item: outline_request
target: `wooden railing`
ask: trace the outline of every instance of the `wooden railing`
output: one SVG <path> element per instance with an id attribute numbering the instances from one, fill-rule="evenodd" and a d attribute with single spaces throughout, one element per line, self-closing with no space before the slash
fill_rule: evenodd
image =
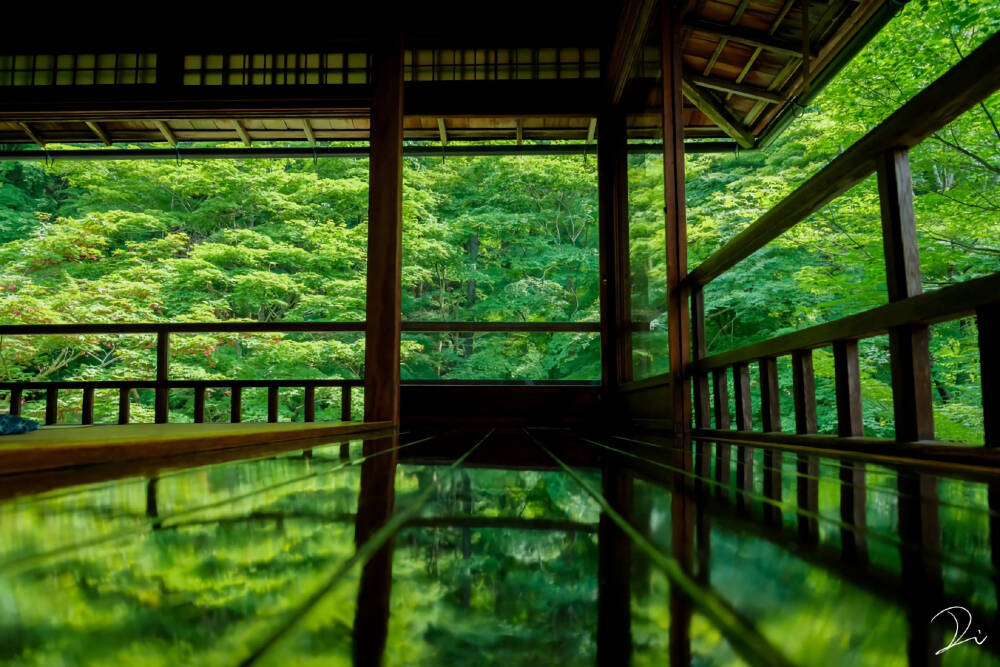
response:
<path id="1" fill-rule="evenodd" d="M 45 393 L 45 425 L 57 424 L 58 418 L 58 399 L 61 390 L 82 390 L 81 424 L 93 424 L 95 389 L 118 390 L 118 424 L 127 424 L 130 420 L 130 392 L 139 389 L 154 389 L 154 422 L 165 423 L 169 420 L 169 395 L 172 390 L 194 389 L 193 422 L 205 422 L 206 390 L 213 388 L 224 388 L 230 391 L 230 422 L 236 423 L 242 420 L 242 394 L 244 388 L 267 387 L 267 421 L 277 423 L 279 416 L 279 393 L 282 388 L 295 387 L 304 390 L 303 421 L 315 421 L 317 387 L 339 387 L 341 391 L 340 419 L 350 421 L 352 409 L 351 388 L 364 386 L 364 379 L 173 380 L 169 379 L 170 342 L 172 333 L 233 333 L 292 332 L 325 333 L 365 332 L 365 322 L 273 322 L 179 323 L 121 323 L 0 325 L 0 336 L 54 335 L 155 334 L 155 380 L 145 380 L 0 382 L 0 390 L 9 393 L 10 414 L 20 415 L 25 392 L 36 391 Z M 402 321 L 402 330 L 406 332 L 539 333 L 599 332 L 601 326 L 595 322 L 464 322 Z"/>
<path id="2" fill-rule="evenodd" d="M 996 351 L 1000 333 L 1000 273 L 922 294 L 908 151 L 1000 88 L 1000 35 L 995 35 L 880 124 L 687 275 L 680 287 L 690 293 L 692 358 L 686 374 L 693 386 L 694 437 L 726 443 L 750 442 L 753 428 L 748 364 L 759 364 L 761 421 L 756 440 L 792 443 L 834 449 L 853 449 L 863 434 L 857 340 L 889 334 L 896 441 L 865 438 L 868 444 L 934 442 L 928 325 L 975 314 L 979 329 L 986 446 L 1000 447 L 1000 354 Z M 878 178 L 889 303 L 861 313 L 711 356 L 706 355 L 704 286 L 872 174 Z M 829 346 L 833 348 L 838 436 L 818 436 L 812 349 Z M 786 355 L 792 358 L 796 436 L 782 434 L 776 359 Z M 732 370 L 736 432 L 730 429 L 727 371 Z M 717 466 L 728 465 L 728 444 L 717 455 Z M 748 474 L 753 462 L 737 458 L 742 473 Z M 772 480 L 765 479 L 765 491 L 780 492 Z M 775 469 L 770 456 L 765 457 L 765 468 Z"/>

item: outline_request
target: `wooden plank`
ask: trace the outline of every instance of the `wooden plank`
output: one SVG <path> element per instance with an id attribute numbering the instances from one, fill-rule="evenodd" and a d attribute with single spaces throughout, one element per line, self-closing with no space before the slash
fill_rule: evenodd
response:
<path id="1" fill-rule="evenodd" d="M 694 372 L 729 366 L 735 363 L 745 362 L 767 356 L 779 356 L 800 349 L 811 349 L 831 344 L 834 340 L 866 338 L 884 334 L 894 327 L 910 324 L 931 324 L 973 314 L 981 306 L 1000 303 L 1000 273 L 904 299 L 837 320 L 711 356 L 694 364 Z"/>
<path id="2" fill-rule="evenodd" d="M 1000 347 L 997 343 L 1000 339 L 1000 306 L 989 306 L 977 310 L 977 320 L 980 360 L 983 417 L 984 415 L 984 441 L 986 446 L 992 448 L 1000 447 Z M 1000 549 L 997 554 L 1000 559 Z"/>
<path id="3" fill-rule="evenodd" d="M 882 153 L 877 160 L 877 168 L 888 294 L 892 303 L 920 295 L 922 289 L 909 163 L 907 150 L 893 149 Z M 925 325 L 904 323 L 889 329 L 890 360 L 893 390 L 894 419 L 897 439 L 905 441 L 934 439 L 933 409 L 930 372 L 929 329 Z"/>
<path id="4" fill-rule="evenodd" d="M 59 468 L 71 466 L 130 461 L 251 445 L 272 443 L 279 440 L 293 440 L 377 431 L 391 426 L 388 422 L 372 423 L 352 422 L 346 423 L 329 422 L 310 424 L 133 424 L 129 425 L 63 426 L 41 429 L 25 434 L 6 436 L 0 443 L 0 474 Z"/>
<path id="5" fill-rule="evenodd" d="M 19 335 L 40 334 L 57 335 L 109 333 L 123 334 L 164 333 L 251 332 L 360 332 L 365 330 L 365 322 L 221 322 L 215 323 L 174 322 L 170 323 L 113 323 L 0 325 L 0 335 Z"/>
<path id="6" fill-rule="evenodd" d="M 811 350 L 793 352 L 792 359 L 793 396 L 796 430 L 796 434 L 809 434 L 816 433 L 818 429 L 815 394 L 815 378 Z M 818 544 L 818 522 L 815 516 L 818 512 L 818 493 L 819 457 L 799 452 L 797 456 L 797 507 L 804 512 L 797 517 L 799 538 L 809 544 Z"/>
<path id="7" fill-rule="evenodd" d="M 604 76 L 608 102 L 613 105 L 620 102 L 636 59 L 643 46 L 645 37 L 654 14 L 655 0 L 626 0 L 622 5 L 613 43 L 609 51 L 607 68 Z"/>
<path id="8" fill-rule="evenodd" d="M 168 386 L 169 376 L 170 344 L 170 333 L 160 330 L 157 334 L 156 353 L 156 385 L 154 401 L 154 417 L 155 423 L 167 423 L 169 408 L 169 390 Z"/>
<path id="9" fill-rule="evenodd" d="M 700 111 L 710 118 L 724 132 L 743 148 L 750 149 L 754 147 L 754 137 L 752 131 L 740 121 L 736 119 L 722 103 L 710 93 L 703 91 L 686 77 L 682 84 L 684 96 Z"/>
<path id="10" fill-rule="evenodd" d="M 629 243 L 626 117 L 621 109 L 612 106 L 601 117 L 601 131 L 597 144 L 600 295 L 601 319 L 602 381 L 608 395 L 616 394 L 619 387 L 632 379 L 631 318 L 630 296 Z"/>
<path id="11" fill-rule="evenodd" d="M 661 69 L 663 125 L 665 223 L 667 279 L 668 343 L 672 391 L 671 416 L 675 433 L 682 435 L 689 432 L 691 427 L 691 403 L 690 380 L 687 372 L 690 362 L 689 294 L 684 281 L 687 274 L 687 243 L 683 132 L 684 124 L 682 88 L 682 59 L 679 46 L 681 35 L 680 8 L 674 3 L 662 3 L 661 20 Z"/>
<path id="12" fill-rule="evenodd" d="M 400 358 L 401 269 L 403 98 L 403 51 L 401 34 L 394 33 L 373 49 L 372 62 L 373 89 L 371 121 L 369 195 L 368 261 L 366 297 L 365 398 L 365 420 L 370 421 L 384 421 L 399 422 Z"/>
<path id="13" fill-rule="evenodd" d="M 866 560 L 867 552 L 865 537 L 866 521 L 865 467 L 863 463 L 843 461 L 839 469 L 840 490 L 841 534 L 841 545 L 843 556 L 849 560 Z M 855 437 L 864 435 L 858 351 L 857 341 L 836 341 L 833 346 L 835 378 L 835 391 L 837 408 L 839 437 Z"/>
<path id="14" fill-rule="evenodd" d="M 888 148 L 913 147 L 1000 88 L 1000 33 L 989 38 L 978 48 L 910 100 L 874 129 L 840 155 L 691 272 L 689 282 L 703 286 L 756 251 L 866 178 L 874 171 L 876 157 Z"/>

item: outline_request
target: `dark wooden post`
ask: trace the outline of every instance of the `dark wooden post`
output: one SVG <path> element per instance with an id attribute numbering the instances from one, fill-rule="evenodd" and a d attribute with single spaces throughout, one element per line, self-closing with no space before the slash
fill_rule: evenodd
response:
<path id="1" fill-rule="evenodd" d="M 130 387 L 126 386 L 119 387 L 118 424 L 128 424 L 130 420 Z"/>
<path id="2" fill-rule="evenodd" d="M 373 80 L 371 109 L 366 309 L 365 396 L 364 420 L 399 422 L 401 285 L 402 170 L 403 114 L 403 49 L 401 33 L 396 29 L 389 28 L 384 30 L 372 53 L 372 70 Z"/>
<path id="3" fill-rule="evenodd" d="M 815 380 L 811 350 L 801 350 L 793 353 L 792 357 L 793 379 L 793 395 L 796 429 L 796 434 L 814 434 L 818 431 L 815 395 Z M 797 499 L 800 510 L 815 515 L 818 511 L 818 487 L 819 465 L 818 457 L 806 454 L 799 454 L 797 458 Z M 809 543 L 815 544 L 818 540 L 818 522 L 815 516 L 805 516 L 800 514 L 798 518 L 798 530 L 800 538 Z"/>
<path id="4" fill-rule="evenodd" d="M 168 423 L 168 402 L 169 392 L 167 384 L 168 380 L 169 368 L 170 339 L 168 331 L 161 331 L 157 333 L 156 356 L 156 381 L 154 411 L 154 423 Z"/>
<path id="5" fill-rule="evenodd" d="M 936 612 L 931 601 L 940 598 L 942 587 L 940 565 L 912 546 L 917 544 L 934 554 L 940 551 L 940 531 L 935 477 L 902 471 L 897 478 L 899 497 L 899 529 L 901 541 L 901 571 L 909 624 L 908 653 L 911 664 L 936 664 L 941 659 L 933 654 L 940 646 L 940 629 L 936 625 L 928 628 L 927 619 Z M 905 149 L 887 151 L 876 158 L 889 302 L 905 299 L 922 293 L 922 285 L 908 153 Z M 890 328 L 889 339 L 896 439 L 902 441 L 933 439 L 934 431 L 930 373 L 929 329 L 921 324 Z"/>
<path id="6" fill-rule="evenodd" d="M 752 427 L 752 413 L 749 380 L 749 371 L 746 363 L 737 363 L 732 366 L 736 423 L 736 430 L 741 431 L 750 431 Z M 743 445 L 737 445 L 737 488 L 743 490 L 753 490 L 753 452 L 750 447 Z M 737 492 L 737 508 L 746 509 L 750 508 L 750 503 L 744 494 Z"/>
<path id="7" fill-rule="evenodd" d="M 204 423 L 205 419 L 205 409 L 206 387 L 202 386 L 196 386 L 194 389 L 194 404 L 193 419 L 194 423 Z"/>
<path id="8" fill-rule="evenodd" d="M 762 431 L 767 432 L 777 432 L 781 430 L 780 403 L 776 360 L 773 356 L 759 360 L 759 370 L 761 389 L 761 403 Z M 782 498 L 782 469 L 783 459 L 782 452 L 767 448 L 763 454 L 763 491 L 766 498 L 780 502 Z M 765 502 L 764 509 L 764 519 L 776 525 L 781 525 L 782 515 L 780 507 Z"/>
<path id="9" fill-rule="evenodd" d="M 842 437 L 863 436 L 863 421 L 858 350 L 858 343 L 854 340 L 840 340 L 833 343 L 835 378 L 835 390 L 838 421 L 838 435 Z M 866 560 L 866 543 L 864 533 L 866 529 L 866 508 L 865 467 L 864 463 L 846 460 L 840 460 L 840 499 L 841 519 L 844 525 L 841 530 L 842 553 L 849 559 Z"/>
<path id="10" fill-rule="evenodd" d="M 18 416 L 21 414 L 23 395 L 22 389 L 18 387 L 11 390 L 10 393 L 10 405 L 9 412 L 11 415 Z"/>
<path id="11" fill-rule="evenodd" d="M 603 511 L 599 518 L 598 533 L 598 608 L 597 665 L 629 665 L 632 650 L 630 617 L 631 599 L 631 540 Z M 603 495 L 617 512 L 631 521 L 632 513 L 633 483 L 631 474 L 614 465 L 603 470 L 602 477 Z"/>
<path id="12" fill-rule="evenodd" d="M 700 286 L 691 290 L 691 346 L 695 361 L 703 359 L 706 355 L 704 292 Z M 699 429 L 711 429 L 711 410 L 708 377 L 707 373 L 699 372 L 694 377 L 693 387 L 694 393 L 694 411 L 695 427 Z M 711 442 L 699 439 L 696 443 L 695 462 L 695 471 L 701 478 L 708 478 L 712 475 L 711 454 Z M 700 478 L 696 487 L 703 488 Z"/>
<path id="13" fill-rule="evenodd" d="M 268 412 L 268 416 L 267 418 L 269 423 L 274 423 L 278 422 L 279 414 L 279 389 L 277 385 L 268 386 L 267 408 Z"/>
<path id="14" fill-rule="evenodd" d="M 713 407 L 715 428 L 719 430 L 728 430 L 730 426 L 729 399 L 728 394 L 727 372 L 725 368 L 714 369 L 712 374 L 713 384 Z M 716 442 L 715 447 L 715 479 L 728 487 L 730 480 L 730 464 L 731 448 L 729 443 Z M 718 496 L 727 495 L 726 490 L 721 487 L 716 487 Z"/>
<path id="15" fill-rule="evenodd" d="M 57 423 L 58 417 L 58 389 L 54 388 L 47 388 L 46 392 L 45 425 L 53 425 Z"/>
<path id="16" fill-rule="evenodd" d="M 94 387 L 85 387 L 83 390 L 81 410 L 82 414 L 81 419 L 81 424 L 85 425 L 89 425 L 93 423 L 94 411 Z"/>
<path id="17" fill-rule="evenodd" d="M 242 407 L 242 385 L 235 385 L 231 387 L 231 406 L 230 423 L 241 423 Z"/>
<path id="18" fill-rule="evenodd" d="M 304 387 L 304 414 L 303 418 L 304 422 L 311 422 L 315 421 L 315 386 L 309 385 Z"/>
<path id="19" fill-rule="evenodd" d="M 1000 447 L 1000 348 L 996 343 L 1000 338 L 1000 305 L 994 304 L 976 310 L 980 356 L 982 400 L 984 419 L 984 442 L 986 447 Z"/>
<path id="20" fill-rule="evenodd" d="M 341 421 L 351 421 L 352 410 L 351 401 L 351 388 L 348 384 L 341 387 L 341 416 L 340 414 Z"/>
<path id="21" fill-rule="evenodd" d="M 605 400 L 613 399 L 617 386 L 632 379 L 628 203 L 626 116 L 619 106 L 611 106 L 599 116 L 597 143 L 598 181 L 601 320 L 602 377 Z"/>

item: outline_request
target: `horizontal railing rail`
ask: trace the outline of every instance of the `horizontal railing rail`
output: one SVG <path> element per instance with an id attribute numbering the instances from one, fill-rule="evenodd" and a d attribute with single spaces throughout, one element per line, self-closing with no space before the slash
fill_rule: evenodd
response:
<path id="1" fill-rule="evenodd" d="M 0 324 L 0 335 L 70 335 L 93 334 L 149 334 L 172 333 L 251 333 L 274 332 L 312 332 L 317 333 L 362 332 L 366 330 L 366 322 L 229 322 L 207 323 L 182 322 L 158 323 L 78 323 Z M 549 333 L 572 332 L 600 332 L 600 322 L 523 322 L 411 321 L 405 320 L 400 323 L 403 332 L 452 332 L 513 333 L 526 332 Z"/>

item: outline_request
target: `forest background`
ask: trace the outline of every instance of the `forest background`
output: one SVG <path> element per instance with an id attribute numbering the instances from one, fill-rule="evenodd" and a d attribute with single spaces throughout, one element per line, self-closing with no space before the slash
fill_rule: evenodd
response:
<path id="1" fill-rule="evenodd" d="M 0 163 L 0 323 L 363 321 L 364 317 L 368 163 L 365 159 L 251 160 Z M 410 320 L 539 321 L 598 321 L 596 157 L 405 158 L 403 317 Z M 766 151 L 688 156 L 686 163 L 690 266 L 696 265 L 1000 28 L 1000 7 L 987 0 L 911 1 Z M 709 351 L 722 351 L 887 303 L 876 183 L 873 176 L 720 278 L 705 289 Z M 924 289 L 933 290 L 1000 270 L 1000 96 L 995 95 L 911 151 Z M 598 334 L 433 334 L 403 334 L 403 379 L 596 380 L 601 376 Z M 185 334 L 172 337 L 171 380 L 358 378 L 363 376 L 363 334 Z M 634 338 L 634 375 L 643 377 L 667 371 L 662 159 L 653 154 L 629 157 L 633 316 L 642 330 Z M 155 370 L 154 336 L 3 337 L 0 341 L 0 377 L 5 381 L 152 379 Z M 983 442 L 978 352 L 974 320 L 964 319 L 932 327 L 933 384 L 938 438 L 966 442 Z M 887 338 L 862 341 L 861 360 L 866 434 L 891 437 L 893 431 Z M 832 353 L 816 351 L 820 431 L 835 432 Z M 264 420 L 266 392 L 246 390 L 243 400 L 244 420 Z M 779 360 L 785 428 L 792 427 L 790 360 Z M 173 391 L 170 421 L 191 421 L 193 392 Z M 80 392 L 60 392 L 60 422 L 80 421 Z M 281 420 L 302 420 L 302 390 L 281 394 Z M 209 395 L 207 418 L 228 419 L 228 394 L 223 386 Z M 338 418 L 340 392 L 319 392 L 317 418 Z M 133 397 L 133 421 L 152 421 L 152 395 L 137 391 Z M 117 398 L 98 391 L 96 421 L 115 421 Z M 44 396 L 28 394 L 23 414 L 41 418 Z"/>

